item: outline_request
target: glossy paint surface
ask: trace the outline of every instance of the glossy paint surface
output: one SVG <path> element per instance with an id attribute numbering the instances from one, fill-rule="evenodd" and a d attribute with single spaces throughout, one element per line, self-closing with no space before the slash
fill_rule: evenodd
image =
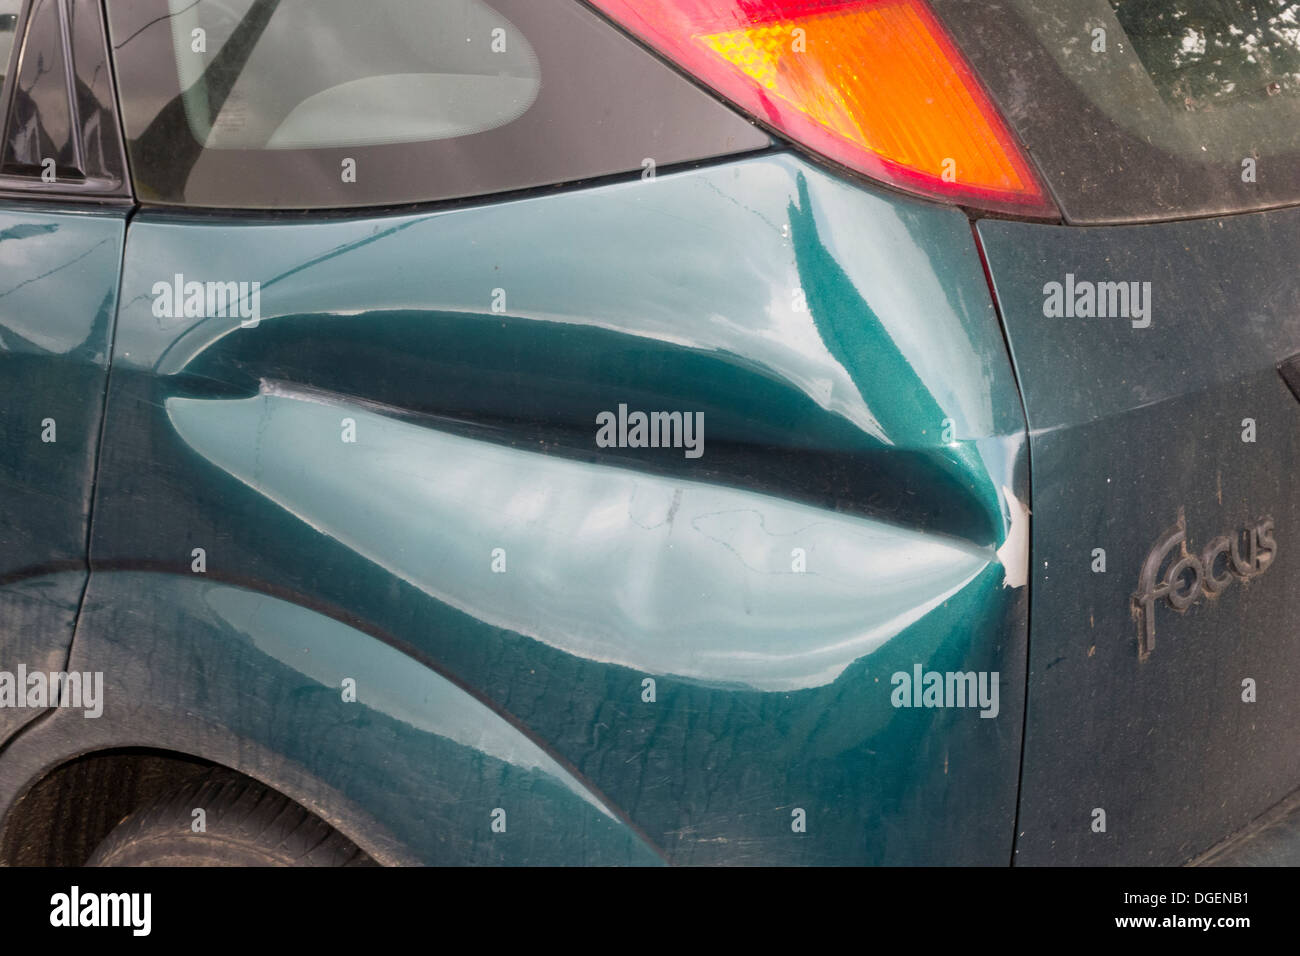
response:
<path id="1" fill-rule="evenodd" d="M 1068 228 L 986 222 L 979 225 L 1019 374 L 1030 427 L 1033 480 L 1033 602 L 1028 714 L 1017 863 L 1180 864 L 1200 854 L 1300 787 L 1298 614 L 1300 509 L 1293 480 L 1300 448 L 1300 404 L 1276 371 L 1280 361 L 1300 351 L 1300 209 L 1138 227 Z M 1154 611 L 1155 645 L 1142 660 L 1132 602 L 1143 561 L 1183 512 L 1189 553 L 1198 554 L 1219 534 L 1240 539 L 1261 519 L 1273 519 L 1277 553 L 1268 571 L 1195 601 L 1181 614 L 1160 600 Z M 1046 317 L 1044 286 L 1071 273 L 1079 281 L 1150 282 L 1150 325 L 1136 328 L 1132 319 Z M 1106 811 L 1106 832 L 1093 832 L 1096 809 Z M 1097 548 L 1105 552 L 1105 571 L 1097 570 Z"/>
<path id="2" fill-rule="evenodd" d="M 131 741 L 201 755 L 270 782 L 338 827 L 363 834 L 370 854 L 385 864 L 410 864 L 432 859 L 471 859 L 488 865 L 523 860 L 536 864 L 655 865 L 662 860 L 632 829 L 544 751 L 481 701 L 390 645 L 328 617 L 261 593 L 202 579 L 134 572 L 97 573 L 94 594 L 115 596 L 112 603 L 94 599 L 80 625 L 99 639 L 77 644 L 69 669 L 104 672 L 106 714 L 89 720 L 77 709 L 62 709 L 14 742 L 5 755 L 9 781 L 35 774 L 55 753 L 118 746 L 129 733 Z M 342 680 L 355 681 L 356 702 L 341 704 Z M 505 832 L 493 832 L 491 810 L 504 809 Z M 166 636 L 163 640 L 140 641 L 146 629 Z"/>
<path id="3" fill-rule="evenodd" d="M 1010 855 L 1022 715 L 1028 529 L 1023 415 L 969 226 L 962 213 L 866 192 L 780 154 L 639 181 L 434 214 L 314 222 L 189 219 L 142 212 L 128 238 L 86 606 L 75 657 L 114 686 L 92 736 L 200 753 L 285 786 L 329 819 L 358 821 L 350 835 L 385 859 L 423 862 L 1006 863 Z M 597 415 L 619 408 L 704 414 L 703 451 L 598 446 Z M 997 710 L 892 706 L 892 676 L 923 670 L 996 672 Z M 166 313 L 158 290 L 182 281 L 260 281 L 259 320 Z M 75 747 L 74 716 L 62 713 L 19 741 L 24 767 L 55 762 Z M 357 678 L 358 701 L 343 701 L 343 677 Z M 496 808 L 508 816 L 506 835 L 489 829 Z"/>
<path id="4" fill-rule="evenodd" d="M 0 608 L 0 669 L 15 673 L 20 664 L 30 671 L 60 669 L 66 657 L 87 572 L 86 559 L 92 479 L 103 408 L 110 340 L 124 236 L 125 216 L 100 212 L 52 212 L 25 208 L 11 202 L 0 209 L 0 448 Z M 7 706 L 0 708 L 0 741 L 40 712 Z"/>

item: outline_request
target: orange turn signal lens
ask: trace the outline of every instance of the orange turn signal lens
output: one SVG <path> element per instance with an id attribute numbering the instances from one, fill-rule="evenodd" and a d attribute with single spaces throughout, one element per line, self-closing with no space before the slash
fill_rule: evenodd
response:
<path id="1" fill-rule="evenodd" d="M 742 108 L 809 149 L 892 186 L 946 201 L 1033 216 L 1058 217 L 1021 149 L 959 51 L 923 0 L 590 0 L 620 24 Z"/>

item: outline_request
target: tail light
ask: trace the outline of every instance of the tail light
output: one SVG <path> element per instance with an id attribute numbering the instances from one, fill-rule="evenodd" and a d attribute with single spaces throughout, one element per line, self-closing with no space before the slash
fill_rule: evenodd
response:
<path id="1" fill-rule="evenodd" d="M 615 21 L 743 109 L 805 147 L 868 176 L 901 189 L 948 202 L 1036 217 L 1058 217 L 1021 149 L 970 68 L 924 0 L 588 0 Z"/>

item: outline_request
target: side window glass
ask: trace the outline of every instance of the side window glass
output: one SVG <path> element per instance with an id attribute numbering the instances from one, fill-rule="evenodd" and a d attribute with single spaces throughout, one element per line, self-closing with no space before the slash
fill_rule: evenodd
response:
<path id="1" fill-rule="evenodd" d="M 352 0 L 224 0 L 220 3 L 170 0 L 172 40 L 189 132 L 204 149 L 295 149 L 404 143 L 469 135 L 500 127 L 522 116 L 537 98 L 540 82 L 538 60 L 527 38 L 481 0 L 378 3 L 362 18 Z"/>
<path id="2" fill-rule="evenodd" d="M 190 206 L 292 209 L 391 205 L 477 196 L 642 170 L 648 156 L 660 167 L 768 146 L 765 134 L 662 63 L 576 0 L 107 0 L 107 13 L 127 145 L 137 196 L 143 202 Z"/>

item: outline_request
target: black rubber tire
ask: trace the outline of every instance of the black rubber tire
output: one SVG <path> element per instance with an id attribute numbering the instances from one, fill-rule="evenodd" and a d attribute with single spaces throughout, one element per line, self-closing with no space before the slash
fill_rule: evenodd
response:
<path id="1" fill-rule="evenodd" d="M 363 851 L 332 827 L 297 804 L 257 782 L 225 770 L 214 770 L 194 779 L 131 813 L 108 834 L 87 861 L 87 866 L 361 866 L 376 865 Z M 205 832 L 192 832 L 192 811 L 200 807 L 206 812 Z"/>

